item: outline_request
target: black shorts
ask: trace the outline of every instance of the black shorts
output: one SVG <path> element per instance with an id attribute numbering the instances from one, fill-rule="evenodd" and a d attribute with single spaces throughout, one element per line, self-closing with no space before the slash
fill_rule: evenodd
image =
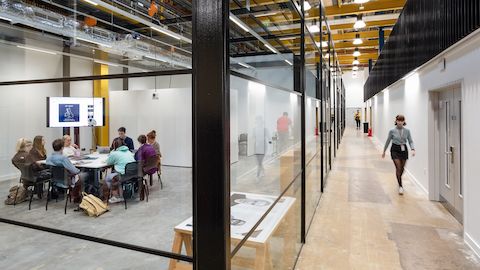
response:
<path id="1" fill-rule="evenodd" d="M 394 159 L 408 160 L 408 150 L 406 146 L 405 147 L 405 151 L 401 151 L 401 146 L 392 143 L 391 150 L 390 148 L 391 154 L 391 158 Z"/>

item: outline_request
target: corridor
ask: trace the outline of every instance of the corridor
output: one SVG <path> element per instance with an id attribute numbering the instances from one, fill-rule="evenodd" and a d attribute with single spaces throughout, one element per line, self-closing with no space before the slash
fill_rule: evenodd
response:
<path id="1" fill-rule="evenodd" d="M 369 138 L 359 131 L 347 128 L 335 162 L 328 178 L 328 182 L 308 234 L 307 241 L 300 255 L 296 270 L 329 269 L 416 269 L 480 269 L 480 260 L 463 242 L 462 227 L 445 209 L 440 203 L 429 201 L 426 194 L 404 175 L 405 195 L 399 197 L 394 171 L 394 166 L 388 154 L 382 161 L 381 153 Z M 409 162 L 415 162 L 415 158 L 411 158 Z"/>

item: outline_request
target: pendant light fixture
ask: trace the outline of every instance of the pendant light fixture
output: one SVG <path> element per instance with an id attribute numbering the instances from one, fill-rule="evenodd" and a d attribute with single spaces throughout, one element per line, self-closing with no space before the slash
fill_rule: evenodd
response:
<path id="1" fill-rule="evenodd" d="M 363 4 L 368 2 L 371 0 L 354 0 L 354 3 L 357 4 Z"/>
<path id="2" fill-rule="evenodd" d="M 320 28 L 317 24 L 316 19 L 314 19 L 312 23 L 308 28 L 309 32 L 313 34 L 314 33 L 318 33 L 320 32 Z"/>
<path id="3" fill-rule="evenodd" d="M 366 23 L 364 22 L 362 18 L 363 16 L 364 15 L 360 14 L 358 15 L 357 16 L 357 20 L 354 25 L 354 28 L 357 29 L 363 28 L 366 27 Z"/>
<path id="4" fill-rule="evenodd" d="M 360 63 L 357 56 L 356 58 L 355 56 L 353 63 L 352 61 L 352 65 L 359 65 Z"/>
<path id="5" fill-rule="evenodd" d="M 353 56 L 356 57 L 360 56 L 361 54 L 357 46 L 354 51 Z"/>
<path id="6" fill-rule="evenodd" d="M 351 69 L 354 71 L 358 71 L 359 67 L 357 66 L 355 66 Z"/>
<path id="7" fill-rule="evenodd" d="M 360 38 L 360 34 L 358 33 L 357 32 L 356 37 L 353 42 L 354 45 L 358 45 L 363 44 L 363 40 Z"/>

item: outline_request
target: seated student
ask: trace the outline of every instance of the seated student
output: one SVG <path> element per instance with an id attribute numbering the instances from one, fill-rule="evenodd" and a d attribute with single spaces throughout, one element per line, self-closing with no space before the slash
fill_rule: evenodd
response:
<path id="1" fill-rule="evenodd" d="M 112 151 L 107 159 L 107 165 L 114 165 L 114 172 L 109 173 L 106 177 L 105 181 L 109 188 L 111 188 L 113 179 L 117 176 L 125 174 L 125 170 L 126 164 L 131 162 L 135 162 L 134 156 L 129 150 L 129 148 L 125 145 L 124 140 L 120 138 L 116 138 L 113 142 L 112 146 L 113 146 L 114 151 Z M 123 201 L 123 197 L 121 197 L 122 192 L 121 192 L 121 185 L 119 184 L 117 189 L 112 189 L 112 196 L 109 200 L 109 203 L 115 203 Z"/>
<path id="2" fill-rule="evenodd" d="M 74 203 L 81 203 L 81 198 L 80 193 L 82 189 L 82 182 L 79 175 L 80 174 L 80 170 L 74 166 L 68 158 L 64 156 L 62 152 L 64 145 L 63 139 L 55 139 L 52 144 L 54 153 L 46 159 L 46 164 L 52 166 L 56 166 L 65 168 L 68 172 L 71 178 L 72 196 Z"/>
<path id="3" fill-rule="evenodd" d="M 35 137 L 33 141 L 33 146 L 31 150 L 29 151 L 29 155 L 33 163 L 32 165 L 34 171 L 40 171 L 46 169 L 46 167 L 39 163 L 37 162 L 39 161 L 46 160 L 47 156 L 45 146 L 45 141 L 43 136 L 39 135 Z"/>
<path id="4" fill-rule="evenodd" d="M 126 136 L 126 129 L 125 127 L 121 127 L 118 129 L 118 133 L 119 137 L 115 138 L 111 145 L 110 150 L 115 150 L 114 145 L 115 140 L 119 138 L 123 140 L 124 141 L 124 145 L 126 145 L 130 151 L 134 151 L 134 143 L 132 139 L 130 137 Z"/>
<path id="5" fill-rule="evenodd" d="M 146 161 L 148 158 L 152 157 L 157 156 L 157 154 L 155 149 L 152 145 L 148 144 L 147 143 L 147 138 L 145 135 L 141 135 L 138 137 L 138 141 L 141 145 L 137 152 L 135 154 L 135 160 L 140 161 Z M 151 174 L 157 172 L 158 168 L 155 167 L 144 173 Z"/>
<path id="6" fill-rule="evenodd" d="M 30 157 L 29 153 L 33 146 L 31 141 L 24 138 L 20 138 L 17 142 L 16 149 L 16 153 L 12 159 L 12 163 L 17 169 L 21 170 L 20 166 L 21 166 L 27 163 L 27 164 L 31 164 L 33 163 Z M 23 185 L 25 189 L 28 187 L 27 183 L 23 183 Z"/>
<path id="7" fill-rule="evenodd" d="M 72 140 L 70 136 L 68 135 L 64 135 L 63 138 L 64 142 L 63 155 L 67 157 L 74 156 L 76 151 L 78 151 L 78 147 L 76 144 L 72 144 Z"/>
<path id="8" fill-rule="evenodd" d="M 158 166 L 158 170 L 159 176 L 161 173 L 161 159 L 162 155 L 160 150 L 160 146 L 158 142 L 156 140 L 156 132 L 157 131 L 153 130 L 148 133 L 147 134 L 147 143 L 153 146 L 158 156 L 158 160 L 157 162 Z"/>

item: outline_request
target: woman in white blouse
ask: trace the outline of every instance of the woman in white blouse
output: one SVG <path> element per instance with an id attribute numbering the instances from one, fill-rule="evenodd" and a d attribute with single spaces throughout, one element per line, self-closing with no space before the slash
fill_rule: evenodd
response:
<path id="1" fill-rule="evenodd" d="M 64 135 L 63 138 L 64 142 L 63 155 L 68 157 L 70 156 L 74 156 L 76 151 L 78 151 L 78 147 L 76 144 L 72 144 L 72 140 L 70 136 L 68 135 Z"/>

